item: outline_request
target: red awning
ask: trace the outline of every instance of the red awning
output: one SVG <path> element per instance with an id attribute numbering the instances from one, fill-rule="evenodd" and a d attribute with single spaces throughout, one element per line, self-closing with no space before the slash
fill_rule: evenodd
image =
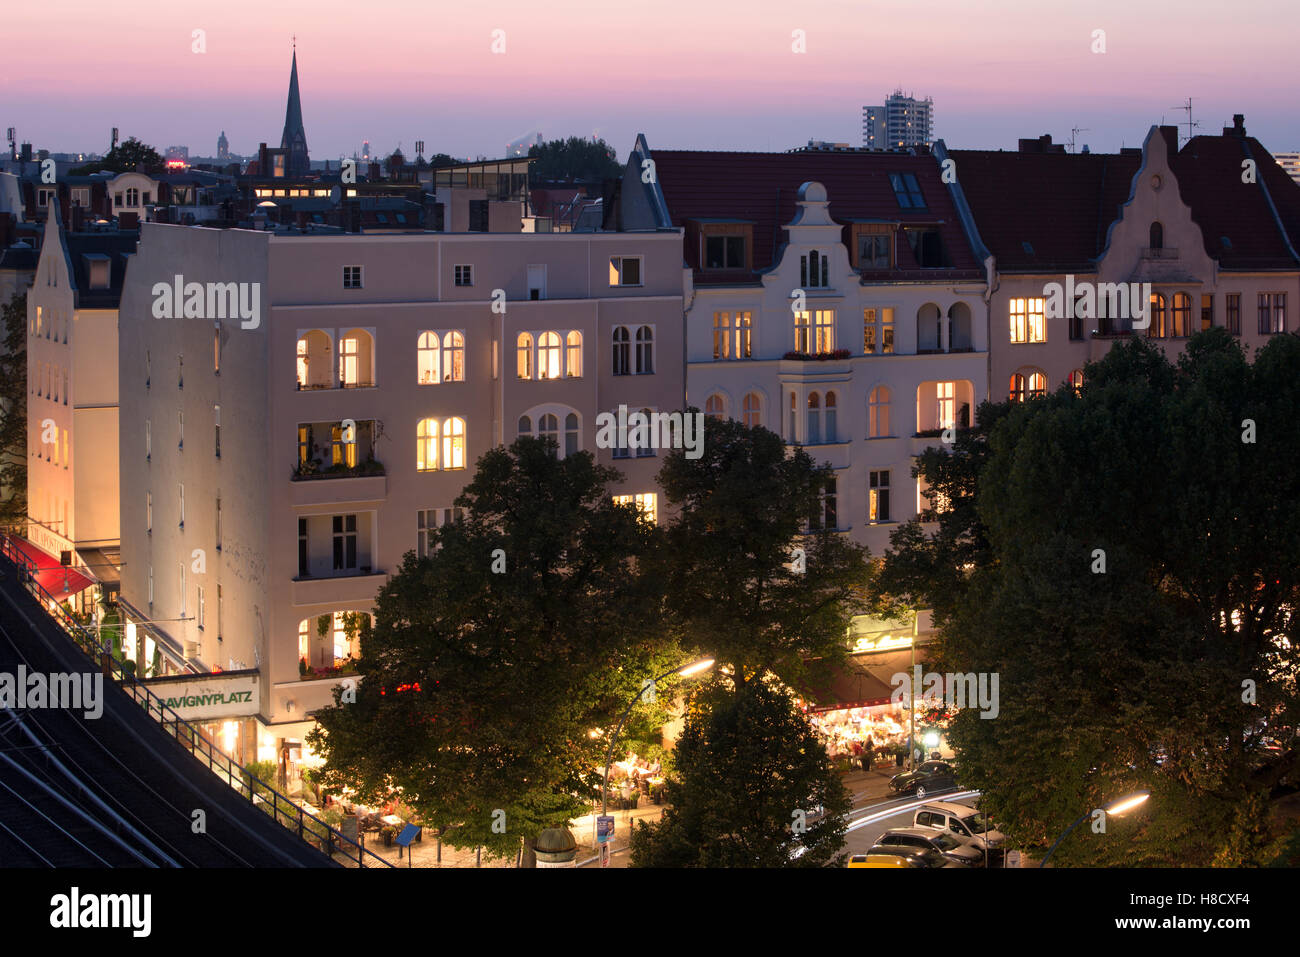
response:
<path id="1" fill-rule="evenodd" d="M 10 538 L 10 542 L 31 562 L 35 564 L 35 576 L 40 585 L 54 598 L 61 601 L 70 595 L 78 593 L 93 584 L 92 580 L 82 573 L 73 568 L 61 565 L 58 558 L 50 555 L 32 543 L 16 536 Z"/>

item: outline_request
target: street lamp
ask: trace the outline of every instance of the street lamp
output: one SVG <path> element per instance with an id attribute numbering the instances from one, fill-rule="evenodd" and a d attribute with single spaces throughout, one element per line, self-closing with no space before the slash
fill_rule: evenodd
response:
<path id="1" fill-rule="evenodd" d="M 1147 801 L 1150 796 L 1150 791 L 1139 791 L 1113 802 L 1104 810 L 1107 815 L 1116 816 L 1121 815 Z M 1058 838 L 1041 861 L 1039 867 L 1044 867 L 1047 861 L 1056 848 L 1080 823 L 1088 817 L 1090 812 L 1085 812 L 1068 828 Z"/>
<path id="2" fill-rule="evenodd" d="M 621 729 L 632 709 L 648 688 L 653 687 L 661 680 L 673 675 L 688 677 L 712 668 L 715 663 L 713 658 L 706 658 L 664 673 L 644 685 L 625 710 L 617 726 L 609 747 L 605 764 L 602 794 L 602 816 L 607 815 L 608 784 L 610 764 Z"/>

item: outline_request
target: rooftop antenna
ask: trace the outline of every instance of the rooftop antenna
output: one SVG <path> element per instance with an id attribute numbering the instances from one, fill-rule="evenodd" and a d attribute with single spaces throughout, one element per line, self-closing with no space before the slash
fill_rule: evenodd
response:
<path id="1" fill-rule="evenodd" d="M 1186 124 L 1188 128 L 1188 132 L 1183 142 L 1189 141 L 1193 136 L 1193 130 L 1201 127 L 1200 124 L 1193 121 L 1193 115 L 1192 98 L 1188 97 L 1185 105 L 1172 108 L 1185 112 L 1187 116 Z"/>
<path id="2" fill-rule="evenodd" d="M 1075 127 L 1071 129 L 1071 137 L 1068 143 L 1071 153 L 1076 152 L 1076 141 L 1077 133 L 1080 132 L 1090 131 L 1090 128 L 1081 128 Z"/>

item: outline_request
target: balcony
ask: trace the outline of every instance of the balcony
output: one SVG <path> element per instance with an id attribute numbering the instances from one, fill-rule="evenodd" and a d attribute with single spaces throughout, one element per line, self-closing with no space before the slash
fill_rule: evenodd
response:
<path id="1" fill-rule="evenodd" d="M 319 577 L 302 577 L 291 579 L 291 597 L 293 606 L 314 606 L 355 602 L 365 602 L 373 600 L 379 589 L 386 582 L 387 574 L 384 570 L 372 570 L 366 565 L 364 571 L 356 569 Z"/>
<path id="2" fill-rule="evenodd" d="M 378 432 L 376 420 L 343 420 L 306 423 L 299 423 L 297 430 L 298 455 L 291 472 L 291 479 L 296 482 L 311 482 L 329 479 L 335 480 L 386 475 L 384 466 L 374 458 L 375 442 Z"/>
<path id="3" fill-rule="evenodd" d="M 349 505 L 378 504 L 387 498 L 387 480 L 380 465 L 380 473 L 353 475 L 339 473 L 317 476 L 331 481 L 314 481 L 310 478 L 303 479 L 293 478 L 290 483 L 290 501 L 292 506 L 301 507 L 332 504 Z"/>

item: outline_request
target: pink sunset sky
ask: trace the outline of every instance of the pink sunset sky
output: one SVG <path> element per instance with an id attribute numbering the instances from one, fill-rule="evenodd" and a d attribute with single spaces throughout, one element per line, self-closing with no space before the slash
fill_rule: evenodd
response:
<path id="1" fill-rule="evenodd" d="M 651 2 L 496 0 L 433 4 L 423 0 L 229 0 L 201 5 L 121 0 L 57 0 L 9 5 L 4 15 L 5 59 L 0 65 L 0 125 L 17 127 L 19 139 L 55 151 L 104 151 L 113 126 L 156 146 L 187 145 L 193 155 L 212 155 L 223 128 L 235 153 L 254 154 L 259 142 L 280 144 L 293 34 L 297 36 L 304 123 L 313 160 L 352 155 L 365 139 L 380 154 L 424 140 L 427 153 L 500 157 L 507 142 L 537 130 L 547 138 L 598 133 L 625 156 L 638 131 L 656 148 L 784 150 L 817 139 L 861 145 L 861 109 L 898 88 L 935 99 L 935 135 L 954 147 L 1015 149 L 1017 138 L 1049 133 L 1061 143 L 1079 126 L 1078 142 L 1105 151 L 1139 145 L 1150 124 L 1187 122 L 1179 106 L 1191 95 L 1202 132 L 1217 133 L 1235 112 L 1245 113 L 1247 130 L 1275 151 L 1300 149 L 1300 112 L 1292 73 L 1300 10 L 1293 0 L 1121 0 L 1064 6 L 1049 0 L 939 0 L 932 2 L 721 0 L 658 0 Z M 805 31 L 806 54 L 792 52 L 794 30 Z M 505 53 L 492 53 L 493 30 L 505 31 Z M 205 30 L 206 53 L 193 52 L 193 30 Z M 1106 53 L 1090 52 L 1097 29 L 1105 30 Z"/>

